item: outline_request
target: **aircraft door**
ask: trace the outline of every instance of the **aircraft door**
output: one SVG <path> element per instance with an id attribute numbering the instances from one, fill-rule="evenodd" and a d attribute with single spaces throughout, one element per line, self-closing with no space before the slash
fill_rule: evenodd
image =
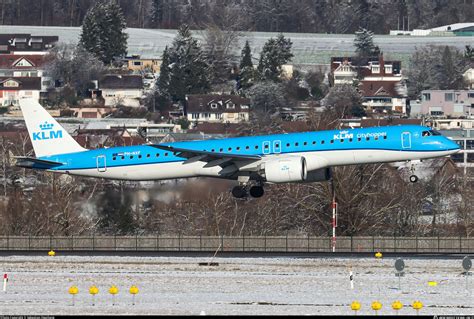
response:
<path id="1" fill-rule="evenodd" d="M 98 172 L 100 172 L 102 173 L 107 171 L 106 162 L 106 157 L 103 155 L 97 157 L 97 166 Z"/>
<path id="2" fill-rule="evenodd" d="M 402 148 L 405 149 L 411 149 L 411 133 L 409 132 L 403 132 L 402 135 Z"/>
<path id="3" fill-rule="evenodd" d="M 267 155 L 271 153 L 271 145 L 270 141 L 267 141 L 263 142 L 263 154 L 266 154 Z"/>
<path id="4" fill-rule="evenodd" d="M 279 141 L 274 141 L 273 144 L 273 152 L 276 154 L 280 154 L 281 152 L 281 141 L 277 140 Z"/>

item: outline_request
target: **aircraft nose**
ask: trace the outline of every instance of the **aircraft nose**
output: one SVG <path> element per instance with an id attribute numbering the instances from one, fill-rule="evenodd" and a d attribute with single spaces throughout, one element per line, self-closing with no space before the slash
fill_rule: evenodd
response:
<path id="1" fill-rule="evenodd" d="M 453 154 L 458 152 L 461 151 L 461 147 L 455 142 L 449 139 L 447 139 L 446 145 L 446 149 L 453 152 Z"/>

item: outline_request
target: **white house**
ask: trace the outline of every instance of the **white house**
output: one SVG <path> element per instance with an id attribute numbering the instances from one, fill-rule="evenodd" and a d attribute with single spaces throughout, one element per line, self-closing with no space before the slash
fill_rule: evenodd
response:
<path id="1" fill-rule="evenodd" d="M 187 95 L 185 113 L 189 122 L 202 123 L 235 123 L 244 122 L 249 120 L 250 106 L 250 100 L 236 95 Z"/>
<path id="2" fill-rule="evenodd" d="M 140 107 L 140 100 L 143 94 L 144 86 L 142 77 L 139 75 L 106 75 L 99 83 L 99 88 L 105 101 L 105 107 L 115 107 L 119 105 L 133 107 Z"/>
<path id="3" fill-rule="evenodd" d="M 39 101 L 40 97 L 41 87 L 41 77 L 0 77 L 0 106 L 6 107 L 11 106 L 19 107 L 19 100 L 22 98 L 32 98 Z"/>

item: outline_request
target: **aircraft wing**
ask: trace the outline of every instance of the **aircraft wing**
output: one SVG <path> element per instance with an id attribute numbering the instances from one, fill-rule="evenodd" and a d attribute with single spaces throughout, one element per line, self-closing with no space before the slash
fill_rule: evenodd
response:
<path id="1" fill-rule="evenodd" d="M 221 153 L 202 151 L 181 148 L 177 148 L 172 146 L 162 145 L 152 145 L 153 147 L 174 153 L 177 156 L 188 159 L 183 163 L 186 164 L 200 161 L 203 162 L 207 162 L 205 168 L 217 166 L 225 167 L 231 165 L 235 162 L 240 161 L 257 161 L 261 159 L 261 157 L 257 155 L 244 155 L 225 153 Z"/>

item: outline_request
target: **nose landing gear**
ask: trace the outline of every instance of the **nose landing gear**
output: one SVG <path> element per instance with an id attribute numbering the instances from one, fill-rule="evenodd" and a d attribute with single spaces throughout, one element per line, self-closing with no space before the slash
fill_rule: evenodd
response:
<path id="1" fill-rule="evenodd" d="M 420 180 L 419 179 L 417 175 L 415 175 L 416 168 L 415 170 L 415 166 L 412 162 L 410 163 L 411 165 L 410 169 L 411 175 L 409 178 L 409 181 L 412 183 L 416 183 Z"/>

